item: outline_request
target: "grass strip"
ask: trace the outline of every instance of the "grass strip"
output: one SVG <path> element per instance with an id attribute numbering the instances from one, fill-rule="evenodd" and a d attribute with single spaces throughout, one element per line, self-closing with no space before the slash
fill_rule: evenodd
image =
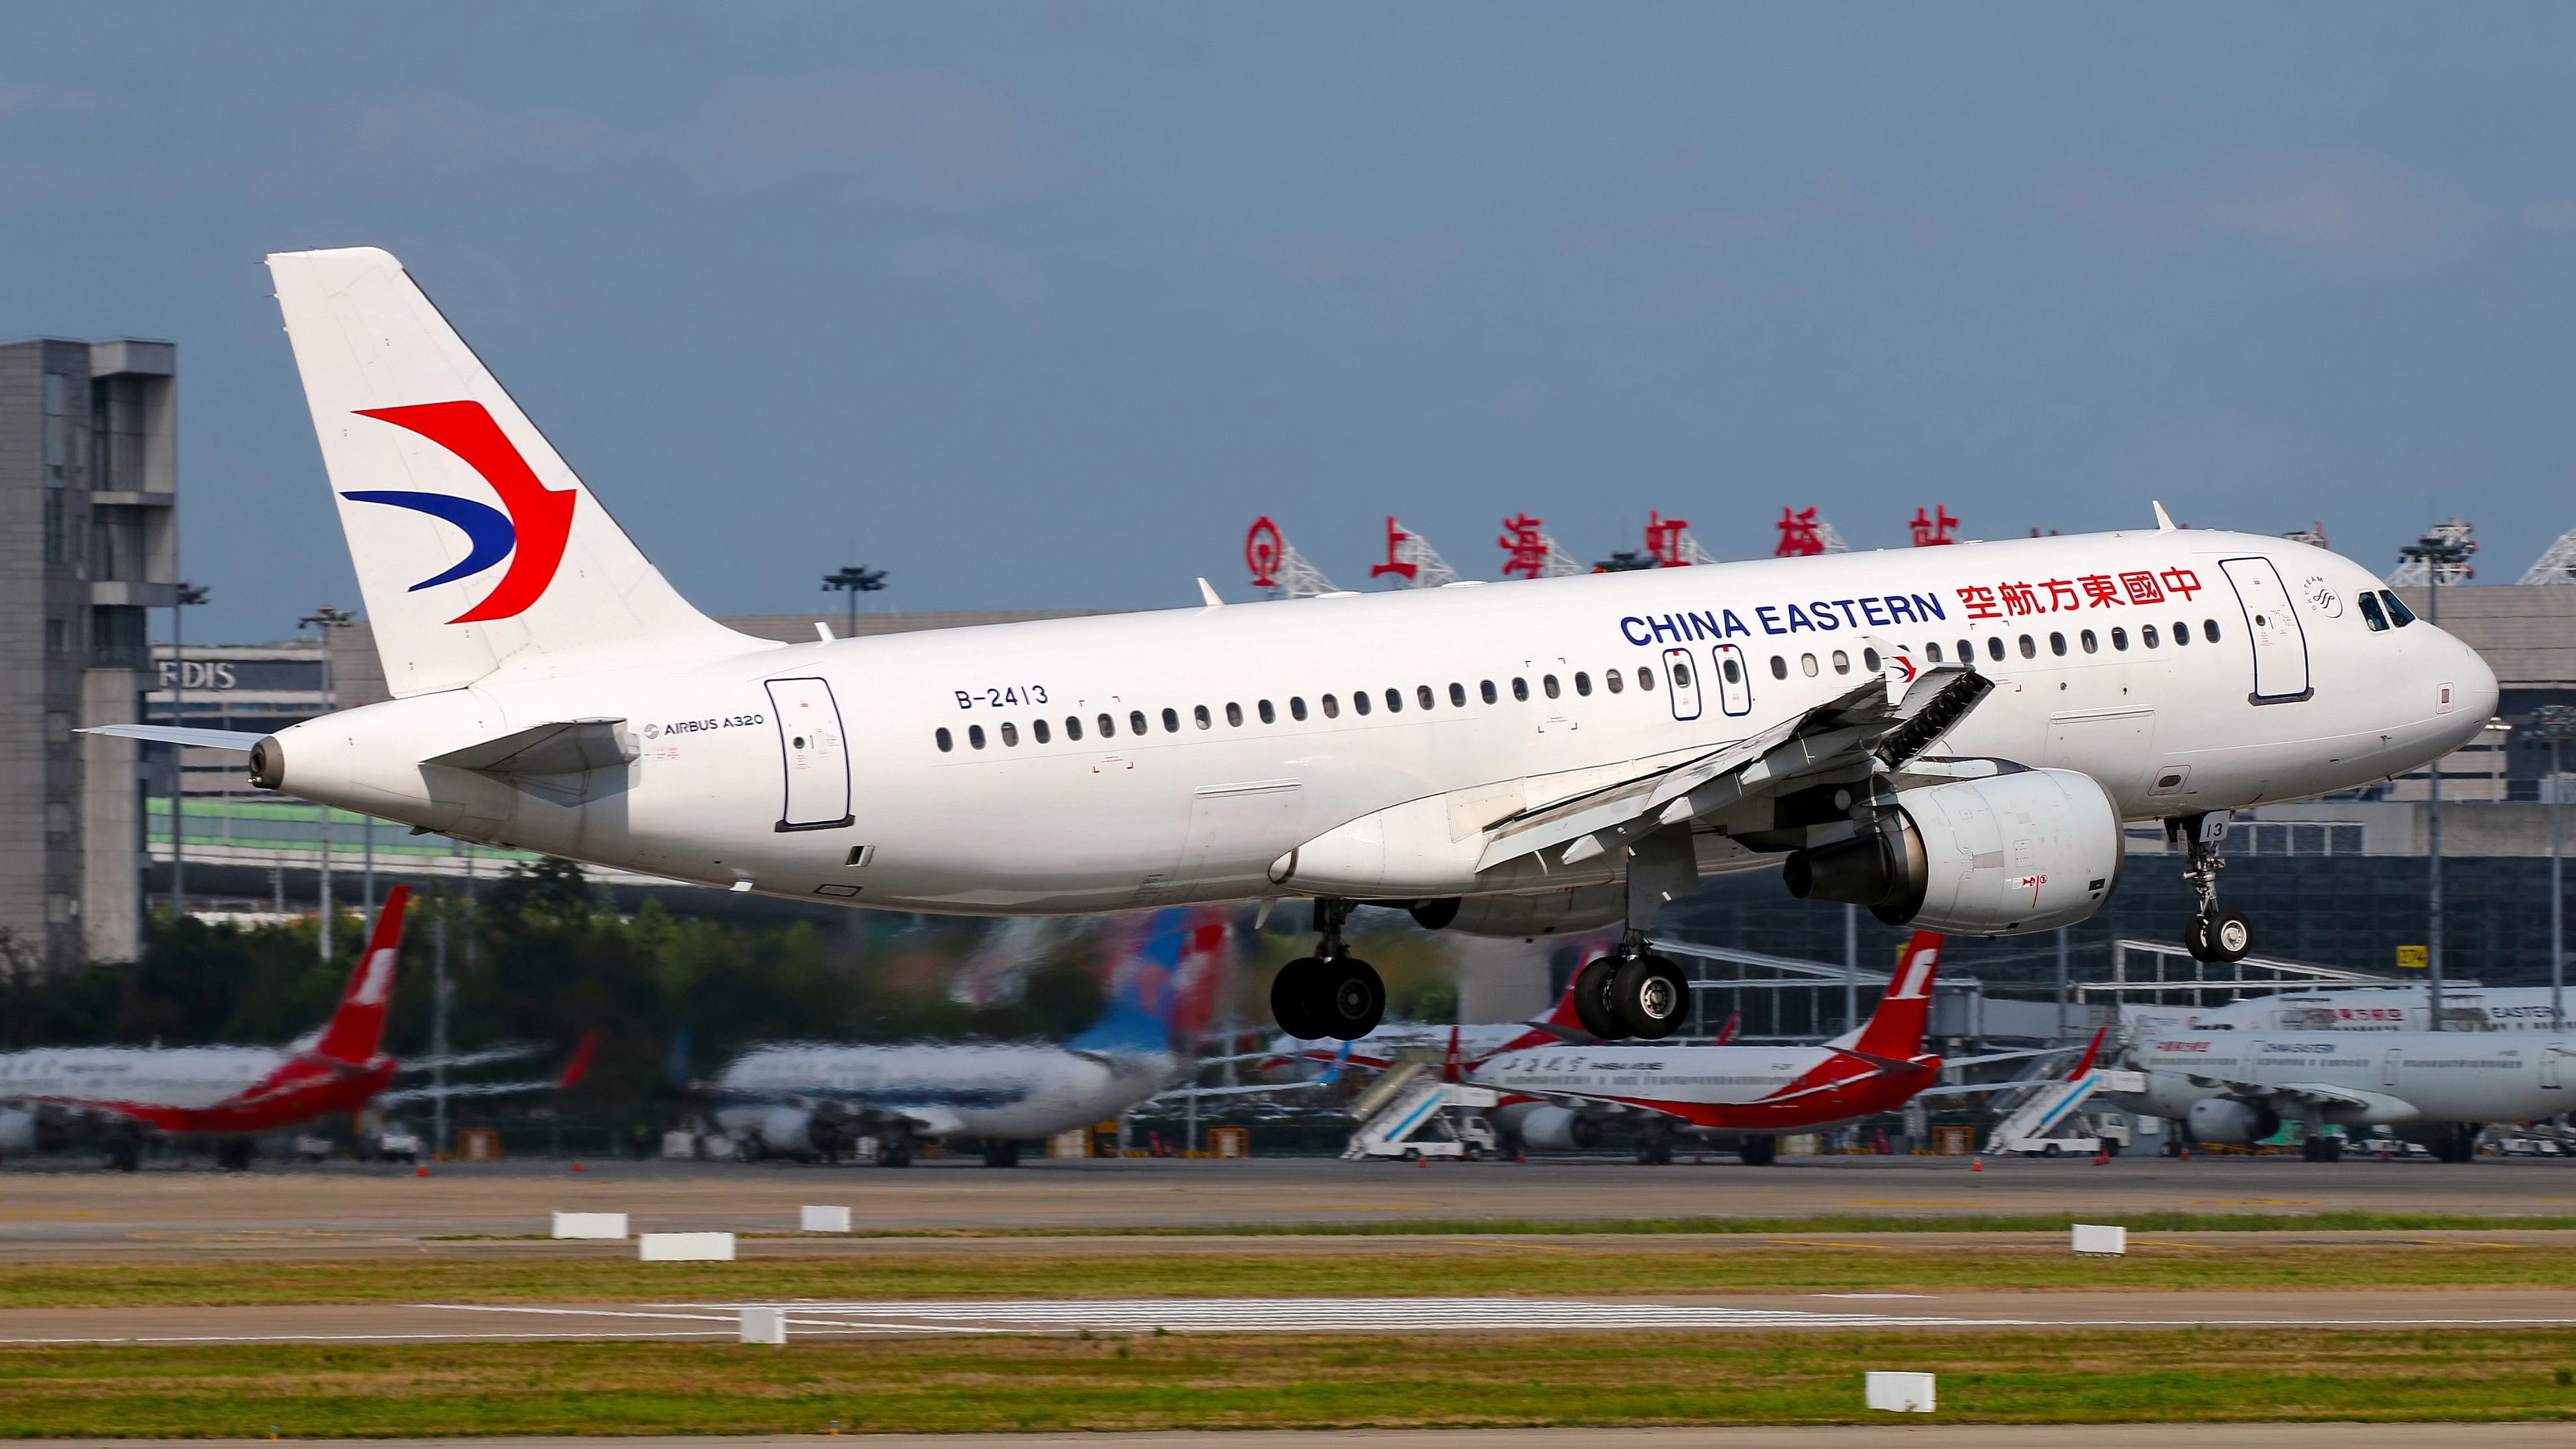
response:
<path id="1" fill-rule="evenodd" d="M 769 1348 L 698 1344 L 545 1342 L 487 1345 L 0 1348 L 0 1437 L 320 1436 L 715 1433 L 909 1432 L 1704 1423 L 1817 1424 L 1860 1421 L 1862 1365 L 1937 1372 L 1941 1413 L 1913 1420 L 1995 1422 L 2576 1419 L 2576 1331 L 2186 1331 L 2154 1332 L 1296 1336 L 844 1340 Z"/>
<path id="2" fill-rule="evenodd" d="M 1760 1249 L 1572 1238 L 1566 1251 L 1532 1252 L 1519 1242 L 1458 1240 L 1400 1253 L 1330 1254 L 1299 1252 L 1059 1254 L 998 1252 L 747 1256 L 733 1263 L 643 1263 L 607 1244 L 596 1256 L 26 1263 L 0 1266 L 0 1308 L 396 1302 L 567 1302 L 709 1297 L 852 1298 L 1353 1296 L 2046 1291 L 2576 1289 L 2576 1246 L 2420 1242 L 2371 1244 L 2364 1262 L 2350 1246 L 2278 1246 L 2255 1238 L 2212 1245 L 2137 1243 L 2123 1259 L 2075 1259 L 2061 1246 L 1840 1244 L 1824 1239 L 1771 1239 Z"/>

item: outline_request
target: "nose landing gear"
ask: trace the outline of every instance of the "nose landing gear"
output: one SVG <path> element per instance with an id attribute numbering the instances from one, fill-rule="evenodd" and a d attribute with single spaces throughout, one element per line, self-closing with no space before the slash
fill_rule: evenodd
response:
<path id="1" fill-rule="evenodd" d="M 2189 864 L 2183 876 L 2196 893 L 2199 908 L 2186 927 L 2184 945 L 2195 960 L 2214 963 L 2242 960 L 2252 949 L 2252 923 L 2243 915 L 2220 907 L 2216 880 L 2225 863 L 2218 850 L 2229 824 L 2229 812 L 2221 811 L 2167 820 L 2168 837 L 2186 840 Z"/>
<path id="2" fill-rule="evenodd" d="M 1275 976 L 1270 999 L 1274 1016 L 1284 1033 L 1303 1039 L 1335 1038 L 1354 1041 L 1375 1029 L 1384 1015 L 1385 991 L 1381 978 L 1369 963 L 1347 954 L 1340 933 L 1353 903 L 1341 898 L 1318 898 L 1315 903 L 1315 925 L 1321 939 L 1315 955 L 1286 962 Z"/>

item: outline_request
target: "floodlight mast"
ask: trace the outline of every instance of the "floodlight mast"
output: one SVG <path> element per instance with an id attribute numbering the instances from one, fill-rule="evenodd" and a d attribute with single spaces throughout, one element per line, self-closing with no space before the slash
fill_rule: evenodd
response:
<path id="1" fill-rule="evenodd" d="M 2428 621 L 2438 629 L 2441 589 L 2475 576 L 2467 560 L 2479 549 L 2471 534 L 2474 526 L 2454 518 L 2431 529 L 2415 543 L 2400 547 L 2401 565 L 2391 582 L 2404 579 L 2414 570 L 2428 593 Z M 2441 781 L 2444 758 L 2438 756 L 2428 765 L 2428 906 L 2427 951 L 2428 1030 L 2443 1030 L 2442 1009 L 2444 926 L 2442 864 L 2442 804 Z"/>

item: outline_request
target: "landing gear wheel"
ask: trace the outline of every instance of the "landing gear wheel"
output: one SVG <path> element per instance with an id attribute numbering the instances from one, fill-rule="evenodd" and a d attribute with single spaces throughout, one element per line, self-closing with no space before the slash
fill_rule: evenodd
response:
<path id="1" fill-rule="evenodd" d="M 983 1164 L 989 1168 L 1015 1168 L 1019 1161 L 1019 1145 L 1017 1141 L 1005 1139 L 984 1139 L 981 1145 Z"/>
<path id="2" fill-rule="evenodd" d="M 1672 1150 L 1670 1142 L 1665 1140 L 1652 1140 L 1640 1144 L 1637 1154 L 1637 1160 L 1640 1165 L 1655 1166 L 1669 1166 L 1672 1160 Z"/>
<path id="3" fill-rule="evenodd" d="M 2206 963 L 2216 961 L 2207 933 L 2208 916 L 2196 914 L 2188 920 L 2184 936 L 2184 943 L 2188 952 L 2194 960 Z"/>
<path id="4" fill-rule="evenodd" d="M 122 1139 L 110 1143 L 106 1150 L 106 1166 L 113 1170 L 121 1172 L 134 1172 L 139 1169 L 140 1155 L 140 1144 L 132 1139 Z"/>
<path id="5" fill-rule="evenodd" d="M 1738 1145 L 1739 1157 L 1745 1166 L 1759 1167 L 1773 1165 L 1776 1159 L 1779 1141 L 1775 1136 L 1758 1135 L 1741 1138 Z"/>
<path id="6" fill-rule="evenodd" d="M 1283 1032 L 1301 1040 L 1320 1039 L 1328 1034 L 1318 987 L 1323 963 L 1312 957 L 1303 957 L 1284 964 L 1274 978 L 1271 994 L 1271 1005 L 1274 1017 Z"/>
<path id="7" fill-rule="evenodd" d="M 1613 982 L 1621 963 L 1616 957 L 1604 956 L 1585 965 L 1577 974 L 1571 995 L 1579 1023 L 1587 1033 L 1603 1041 L 1619 1040 L 1626 1035 L 1626 1029 L 1612 1005 Z"/>
<path id="8" fill-rule="evenodd" d="M 879 1167 L 901 1168 L 910 1166 L 912 1161 L 912 1145 L 908 1140 L 898 1139 L 880 1140 L 876 1153 L 876 1162 Z"/>
<path id="9" fill-rule="evenodd" d="M 252 1163 L 255 1151 L 255 1144 L 250 1138 L 227 1138 L 218 1143 L 216 1153 L 218 1168 L 228 1172 L 239 1172 L 248 1170 Z"/>
<path id="10" fill-rule="evenodd" d="M 1321 1035 L 1346 1040 L 1356 1040 L 1376 1029 L 1383 1017 L 1386 998 L 1382 979 L 1369 963 L 1351 956 L 1319 962 L 1313 978 L 1317 986 L 1311 998 L 1318 1006 Z"/>
<path id="11" fill-rule="evenodd" d="M 2221 910 L 2203 917 L 2202 934 L 2215 962 L 2236 962 L 2249 954 L 2252 946 L 2251 922 L 2241 913 Z"/>
<path id="12" fill-rule="evenodd" d="M 1617 965 L 1608 990 L 1613 1013 L 1626 1029 L 1625 1034 L 1645 1040 L 1661 1040 L 1674 1034 L 1689 1016 L 1691 1004 L 1688 981 L 1678 966 L 1667 958 L 1640 954 Z"/>

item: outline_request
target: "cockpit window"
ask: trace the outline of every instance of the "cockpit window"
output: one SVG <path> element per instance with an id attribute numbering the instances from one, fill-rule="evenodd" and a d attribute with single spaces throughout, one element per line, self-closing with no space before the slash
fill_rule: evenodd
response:
<path id="1" fill-rule="evenodd" d="M 2374 593 L 2362 592 L 2358 599 L 2359 610 L 2368 629 L 2373 632 L 2386 631 L 2390 626 Z"/>
<path id="2" fill-rule="evenodd" d="M 2377 594 L 2386 607 L 2389 618 L 2394 626 L 2403 627 L 2415 622 L 2416 617 L 2397 595 L 2387 590 L 2380 590 Z"/>

